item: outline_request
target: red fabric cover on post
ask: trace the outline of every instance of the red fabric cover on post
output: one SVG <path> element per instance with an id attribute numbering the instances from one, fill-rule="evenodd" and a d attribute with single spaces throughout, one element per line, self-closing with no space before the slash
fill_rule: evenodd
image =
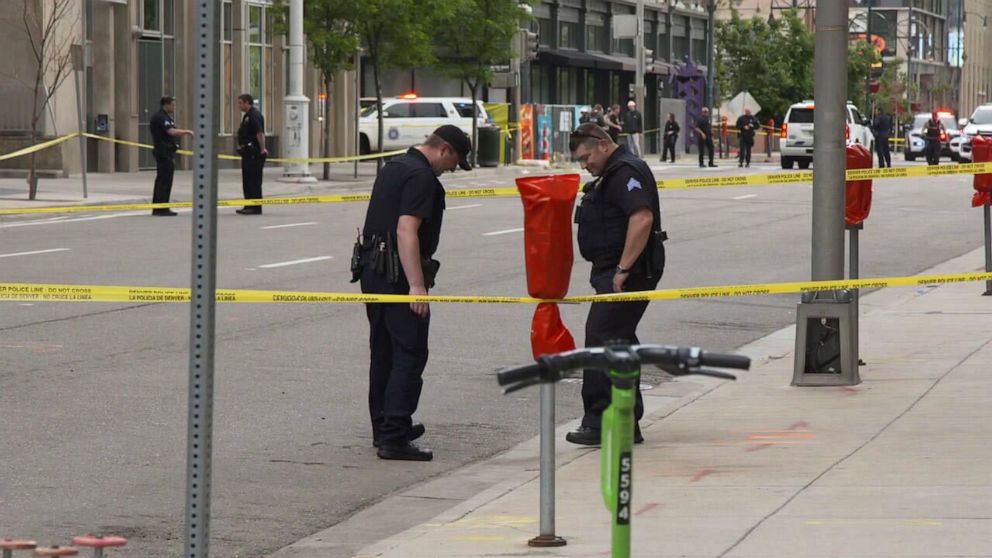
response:
<path id="1" fill-rule="evenodd" d="M 531 296 L 538 298 L 562 298 L 567 294 L 574 257 L 573 252 L 572 216 L 580 182 L 579 174 L 564 174 L 559 175 L 524 177 L 515 180 L 524 206 L 524 236 L 528 291 Z M 562 321 L 556 303 L 543 303 L 538 305 L 532 321 L 531 338 L 534 357 L 575 349 L 574 340 Z"/>
<path id="2" fill-rule="evenodd" d="M 872 180 L 851 180 L 846 182 L 846 201 L 845 222 L 847 226 L 860 225 L 868 216 L 870 211 L 872 195 Z M 862 144 L 857 143 L 846 146 L 846 169 L 852 169 L 873 168 L 873 155 Z"/>
<path id="3" fill-rule="evenodd" d="M 532 322 L 531 332 L 532 352 L 535 359 L 546 354 L 552 354 L 575 349 L 575 342 L 571 334 L 562 322 L 558 305 L 554 303 L 541 303 L 536 308 Z"/>
<path id="4" fill-rule="evenodd" d="M 981 173 L 974 175 L 973 186 L 975 193 L 972 200 L 972 207 L 984 206 L 986 204 L 992 204 L 992 173 Z M 977 134 L 971 141 L 972 149 L 972 161 L 975 163 L 983 163 L 992 162 L 992 139 Z"/>

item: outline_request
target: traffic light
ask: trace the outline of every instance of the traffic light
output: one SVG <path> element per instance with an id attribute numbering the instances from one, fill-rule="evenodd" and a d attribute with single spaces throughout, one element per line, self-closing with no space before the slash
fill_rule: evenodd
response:
<path id="1" fill-rule="evenodd" d="M 539 43 L 539 38 L 538 33 L 526 29 L 523 30 L 524 42 L 524 54 L 523 58 L 526 60 L 533 60 L 537 58 Z"/>
<path id="2" fill-rule="evenodd" d="M 644 52 L 644 73 L 651 73 L 654 71 L 654 67 L 655 59 L 653 50 L 645 48 L 643 52 Z"/>

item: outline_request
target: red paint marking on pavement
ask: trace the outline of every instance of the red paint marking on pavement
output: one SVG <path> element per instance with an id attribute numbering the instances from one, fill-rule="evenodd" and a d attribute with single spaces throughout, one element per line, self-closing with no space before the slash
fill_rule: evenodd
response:
<path id="1" fill-rule="evenodd" d="M 787 430 L 794 430 L 805 429 L 809 426 L 807 422 L 803 421 L 799 421 L 791 425 Z"/>
<path id="2" fill-rule="evenodd" d="M 761 450 L 766 449 L 773 446 L 773 444 L 769 443 L 764 443 L 762 444 L 758 444 L 750 447 L 746 449 L 746 452 L 752 452 Z"/>
<path id="3" fill-rule="evenodd" d="M 659 506 L 659 503 L 652 502 L 647 504 L 635 512 L 635 515 L 641 515 Z"/>
<path id="4" fill-rule="evenodd" d="M 713 469 L 703 469 L 692 477 L 689 482 L 693 483 L 698 482 L 708 476 L 717 472 L 717 470 Z"/>
<path id="5" fill-rule="evenodd" d="M 848 387 L 843 388 L 843 390 L 846 396 L 852 396 L 856 395 L 860 393 L 860 390 Z"/>

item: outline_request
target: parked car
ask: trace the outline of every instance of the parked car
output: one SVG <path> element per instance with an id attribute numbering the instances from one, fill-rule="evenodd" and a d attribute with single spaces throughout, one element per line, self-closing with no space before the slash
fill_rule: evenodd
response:
<path id="1" fill-rule="evenodd" d="M 977 107 L 969 119 L 962 133 L 963 140 L 960 149 L 960 160 L 963 162 L 971 162 L 972 158 L 971 139 L 978 135 L 986 136 L 992 139 L 992 103 L 988 103 Z"/>
<path id="2" fill-rule="evenodd" d="M 383 99 L 384 131 L 383 147 L 378 146 L 378 118 L 377 105 L 373 103 L 361 112 L 359 121 L 360 141 L 360 152 L 364 154 L 380 151 L 389 151 L 419 145 L 435 129 L 441 125 L 454 124 L 471 135 L 472 123 L 472 106 L 471 99 L 450 97 L 419 97 L 409 94 L 399 97 Z M 481 100 L 476 102 L 478 107 L 478 125 L 482 126 L 488 123 L 489 119 Z"/>
<path id="3" fill-rule="evenodd" d="M 791 105 L 787 112 L 781 130 L 781 165 L 783 169 L 792 169 L 797 162 L 800 169 L 808 169 L 813 160 L 814 144 L 814 100 L 805 100 Z M 846 138 L 848 144 L 859 143 L 867 147 L 870 151 L 874 151 L 874 139 L 867 120 L 852 103 L 848 102 L 846 106 Z"/>
<path id="4" fill-rule="evenodd" d="M 918 157 L 924 157 L 926 144 L 922 127 L 932 118 L 932 113 L 920 113 L 915 115 L 912 123 L 906 133 L 906 147 L 904 154 L 906 161 L 913 161 Z M 959 138 L 961 134 L 953 114 L 946 112 L 938 112 L 938 118 L 947 131 L 941 136 L 941 156 L 947 156 L 956 161 L 958 156 L 951 146 L 952 140 Z"/>

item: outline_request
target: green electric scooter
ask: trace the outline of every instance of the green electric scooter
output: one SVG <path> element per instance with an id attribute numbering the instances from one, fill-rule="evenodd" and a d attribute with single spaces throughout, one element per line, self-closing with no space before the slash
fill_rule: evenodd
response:
<path id="1" fill-rule="evenodd" d="M 736 380 L 736 376 L 704 367 L 708 366 L 723 368 L 749 369 L 750 359 L 741 355 L 706 352 L 696 348 L 655 345 L 613 345 L 615 346 L 580 349 L 541 357 L 533 363 L 500 370 L 497 375 L 499 385 L 505 386 L 504 394 L 544 382 L 557 382 L 573 371 L 584 369 L 599 369 L 607 371 L 612 384 L 610 405 L 603 414 L 601 425 L 602 447 L 601 482 L 604 501 L 612 516 L 611 542 L 613 558 L 631 558 L 631 506 L 633 490 L 633 458 L 636 388 L 640 380 L 640 372 L 642 364 L 653 364 L 674 376 L 703 375 L 732 380 Z"/>

